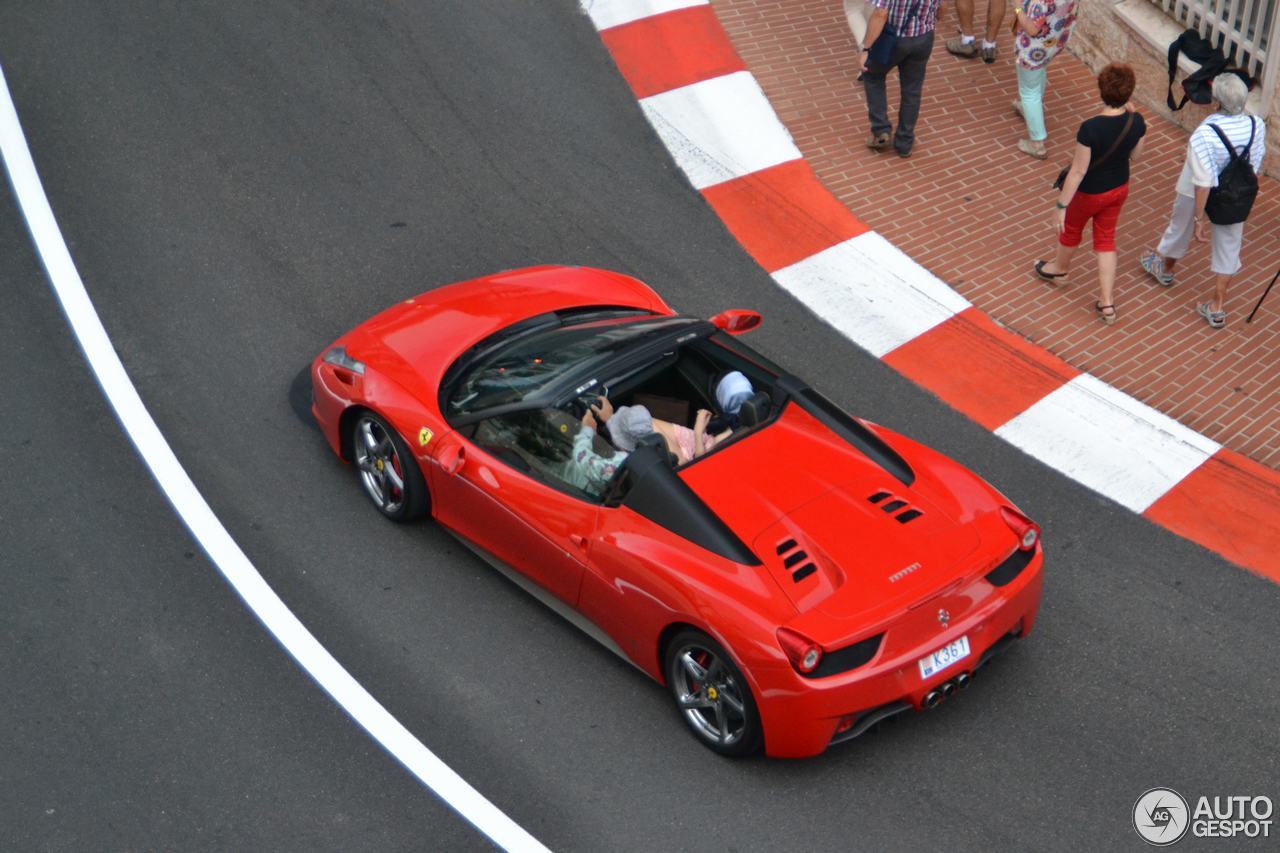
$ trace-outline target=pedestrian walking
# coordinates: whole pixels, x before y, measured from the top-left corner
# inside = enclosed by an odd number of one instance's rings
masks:
[[[1013,26],[1016,56],[1016,69],[1019,98],[1013,102],[1013,107],[1025,120],[1028,137],[1018,141],[1018,149],[1041,161],[1047,157],[1045,142],[1047,135],[1043,106],[1043,100],[1047,82],[1047,68],[1051,60],[1066,46],[1076,15],[1076,0],[1015,0]]]
[[[1115,322],[1114,289],[1116,266],[1116,228],[1128,191],[1130,162],[1140,155],[1146,131],[1144,119],[1130,103],[1136,80],[1133,69],[1126,64],[1112,63],[1102,69],[1097,78],[1103,108],[1097,115],[1085,120],[1077,132],[1075,154],[1055,203],[1054,220],[1058,235],[1057,251],[1053,261],[1036,261],[1034,268],[1039,277],[1054,283],[1068,274],[1073,256],[1082,240],[1083,227],[1091,221],[1093,245],[1098,260],[1100,297],[1094,305],[1100,318],[1107,326]]]
[[[990,64],[994,62],[997,54],[996,38],[1004,18],[1005,8],[1003,0],[988,0],[988,4],[985,36],[980,45],[976,38],[973,20],[974,14],[974,0],[956,0],[956,10],[960,28],[959,36],[948,40],[945,45],[949,52],[963,58],[972,58],[980,55],[985,63]]]
[[[901,158],[911,157],[915,136],[915,127],[919,113],[926,67],[932,50],[940,0],[871,0],[874,8],[859,52],[871,134],[866,146],[877,151],[887,150],[891,145]],[[901,89],[896,132],[889,120],[885,78],[892,68],[898,68]],[[877,47],[876,42],[883,37],[886,41]],[[875,45],[875,59],[871,54]]]
[[[1186,254],[1193,234],[1198,242],[1211,242],[1210,270],[1214,275],[1214,291],[1209,300],[1195,304],[1197,313],[1213,328],[1223,328],[1226,323],[1225,303],[1229,284],[1239,270],[1244,221],[1219,224],[1222,217],[1205,214],[1212,190],[1219,187],[1225,169],[1236,157],[1247,163],[1252,174],[1256,176],[1265,153],[1265,122],[1244,110],[1249,88],[1235,73],[1226,73],[1213,78],[1212,91],[1219,108],[1201,123],[1190,136],[1168,226],[1155,250],[1141,255],[1141,265],[1160,285],[1173,285],[1176,265]]]

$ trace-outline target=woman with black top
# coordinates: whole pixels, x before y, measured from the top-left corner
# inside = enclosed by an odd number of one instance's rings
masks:
[[[1084,121],[1078,131],[1074,157],[1055,205],[1054,221],[1058,235],[1057,253],[1053,260],[1036,262],[1035,271],[1042,278],[1052,282],[1067,276],[1074,252],[1081,242],[1084,227],[1091,219],[1093,246],[1098,259],[1100,295],[1095,307],[1102,321],[1110,326],[1116,319],[1113,295],[1116,266],[1115,228],[1128,193],[1129,165],[1141,152],[1146,129],[1144,119],[1129,102],[1136,83],[1133,69],[1126,64],[1112,63],[1103,68],[1097,79],[1104,107],[1099,114]]]

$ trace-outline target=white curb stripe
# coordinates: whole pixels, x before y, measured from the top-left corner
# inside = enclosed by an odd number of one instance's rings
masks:
[[[650,122],[691,183],[699,190],[773,166],[801,158],[801,154],[752,75],[744,70],[696,83],[646,98],[639,102]]]
[[[1135,512],[1141,513],[1220,449],[1220,445],[1087,374],[1081,374],[997,429],[995,433],[1038,459]]]
[[[774,281],[856,344],[879,358],[970,306],[969,302],[874,231],[866,232],[773,273]]]
[[[582,0],[581,5],[590,17],[597,30],[603,30],[666,12],[695,6],[708,5],[708,0]]]
[[[307,630],[263,579],[214,514],[181,465],[138,395],[107,335],[72,260],[38,176],[3,73],[0,68],[0,151],[14,192],[43,265],[75,335],[110,405],[167,498],[207,555],[265,627],[312,678],[364,729],[424,784],[495,843],[508,850],[546,851],[541,843],[494,806],[422,744],[369,694]]]

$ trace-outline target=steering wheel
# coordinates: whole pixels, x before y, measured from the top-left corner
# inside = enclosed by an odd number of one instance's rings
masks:
[[[573,399],[569,405],[570,410],[576,418],[582,419],[592,406],[597,404],[598,398],[602,396],[608,398],[609,390],[607,385],[593,386],[591,390]]]

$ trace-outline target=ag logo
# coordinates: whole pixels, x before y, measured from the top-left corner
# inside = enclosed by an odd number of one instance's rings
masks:
[[[420,430],[418,438],[420,446],[424,447],[431,441],[433,434],[429,428],[423,426]]]
[[[1145,842],[1155,846],[1169,846],[1180,840],[1187,832],[1190,816],[1186,800],[1179,794],[1171,789],[1163,788],[1153,788],[1144,793],[1135,804],[1133,812],[1133,822],[1135,829]]]

